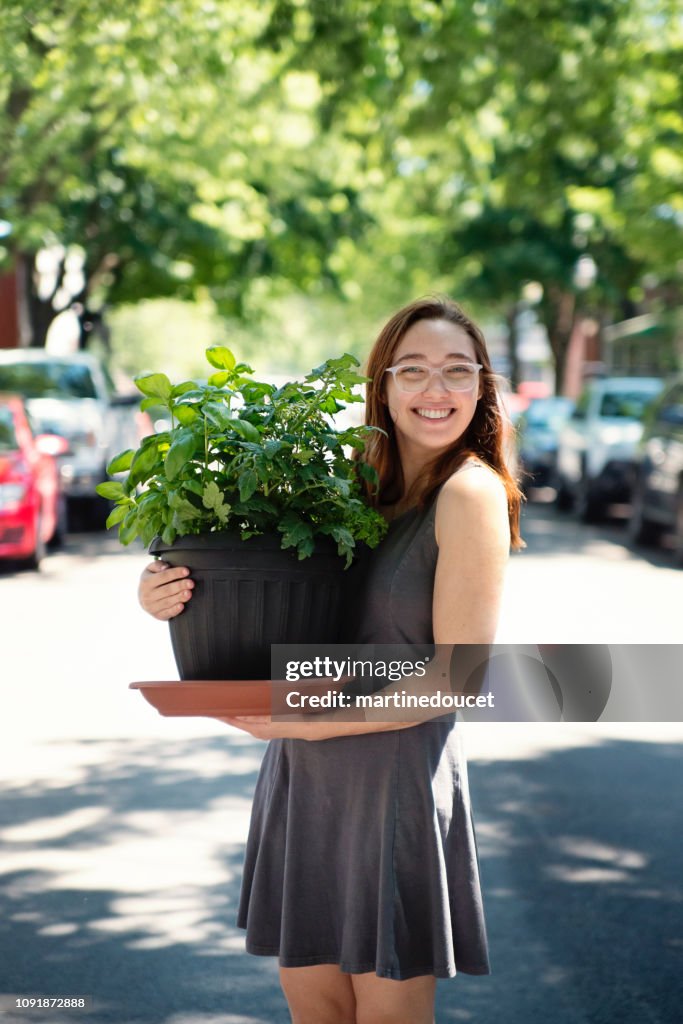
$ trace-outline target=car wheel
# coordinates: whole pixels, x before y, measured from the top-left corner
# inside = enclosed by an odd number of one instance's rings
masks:
[[[638,480],[634,487],[631,510],[631,515],[627,525],[627,534],[630,543],[648,545],[657,543],[661,533],[660,525],[647,518],[645,512],[644,483]]]
[[[63,494],[59,496],[57,503],[57,512],[55,529],[53,534],[48,543],[48,548],[56,548],[61,547],[65,540],[68,529],[68,518],[66,497]]]
[[[604,518],[605,510],[605,506],[603,502],[596,497],[589,478],[584,474],[579,482],[576,504],[576,511],[580,520],[585,523],[595,523],[599,522]]]
[[[35,530],[35,547],[33,553],[23,561],[23,567],[29,570],[38,570],[43,559],[46,553],[46,543],[42,536],[42,517],[39,511],[36,517]]]
[[[679,490],[677,499],[676,516],[674,539],[674,556],[675,562],[679,567],[683,568],[683,485]]]
[[[567,511],[571,509],[573,505],[573,497],[563,478],[558,473],[554,481],[554,485],[556,493],[555,500],[555,505],[558,510],[563,511]]]

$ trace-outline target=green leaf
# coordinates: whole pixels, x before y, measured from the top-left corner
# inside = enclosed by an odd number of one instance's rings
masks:
[[[168,377],[162,373],[137,375],[134,379],[135,384],[142,393],[148,396],[153,396],[166,401],[171,397],[172,391],[172,386]]]
[[[112,500],[115,500],[126,497],[122,483],[118,481],[108,481],[98,484],[96,487],[96,491],[101,497]]]
[[[282,548],[296,547],[300,558],[306,557],[312,553],[314,546],[313,532],[311,524],[290,513],[283,518],[278,528],[283,535]]]
[[[212,386],[222,388],[227,382],[230,379],[231,375],[228,371],[220,371],[209,376],[208,383]]]
[[[235,367],[236,361],[235,356],[227,347],[216,345],[206,349],[206,357],[210,364],[220,370],[231,370]]]
[[[211,401],[205,403],[202,408],[203,413],[210,423],[222,430],[227,430],[232,426],[234,419],[228,407],[219,403],[220,402]]]
[[[247,501],[254,493],[259,485],[258,477],[254,469],[249,469],[239,475],[238,482],[241,502]]]
[[[126,503],[115,507],[109,515],[106,521],[106,529],[110,528],[123,520],[128,513],[129,507]]]
[[[195,381],[186,381],[173,386],[171,394],[173,398],[176,398],[197,390],[199,384]]]
[[[188,404],[183,404],[179,403],[173,407],[172,411],[179,423],[183,425],[189,425],[195,420],[196,420],[199,414],[195,406]]]
[[[230,426],[241,436],[247,441],[253,443],[259,443],[261,439],[260,431],[250,422],[242,419],[234,418],[230,421]]]
[[[141,447],[135,455],[130,470],[129,474],[124,486],[127,493],[131,493],[132,489],[138,484],[146,482],[152,474],[157,466],[158,454],[156,443]]]
[[[122,544],[126,545],[132,542],[138,534],[137,517],[137,508],[132,508],[127,513],[123,521],[119,527],[119,539]]]
[[[156,396],[148,397],[141,400],[140,405],[140,410],[144,412],[152,408],[156,408],[158,409],[166,407],[166,403],[162,401]]]
[[[174,480],[181,471],[192,458],[195,453],[197,446],[197,438],[189,430],[177,438],[171,446],[166,456],[164,467],[167,479]]]
[[[167,544],[172,544],[178,535],[176,529],[171,525],[167,525],[163,531],[161,535],[163,541]]]
[[[215,481],[211,481],[204,489],[202,496],[202,500],[204,507],[215,512],[221,522],[226,523],[231,509],[230,504],[226,503],[223,494]]]
[[[306,465],[311,459],[315,457],[316,453],[313,449],[307,448],[309,449],[303,449],[297,452],[292,453],[294,458],[298,461],[304,465]]]
[[[197,496],[202,497],[204,492],[204,489],[201,483],[198,479],[190,479],[183,482],[183,488],[197,495]]]
[[[173,512],[173,517],[172,521],[174,526],[179,529],[183,527],[186,523],[197,519],[201,516],[201,512],[193,504],[176,493],[172,504]]]
[[[110,462],[107,467],[107,474],[113,475],[119,472],[125,472],[129,470],[136,452],[132,449],[128,449],[123,452],[115,456]]]

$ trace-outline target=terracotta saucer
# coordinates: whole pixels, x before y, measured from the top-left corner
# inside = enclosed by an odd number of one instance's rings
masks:
[[[197,681],[143,681],[130,683],[128,688],[140,691],[145,699],[164,717],[227,717],[237,715],[262,715],[271,713],[271,682],[267,680],[201,680]]]

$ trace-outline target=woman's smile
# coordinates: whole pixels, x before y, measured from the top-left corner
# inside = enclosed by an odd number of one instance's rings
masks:
[[[443,421],[450,417],[456,410],[452,407],[436,407],[422,406],[411,410],[421,418],[433,421]]]

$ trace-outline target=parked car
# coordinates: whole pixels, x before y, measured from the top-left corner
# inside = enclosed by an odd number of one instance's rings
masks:
[[[0,559],[20,560],[32,568],[37,568],[48,543],[64,530],[64,509],[56,458],[68,445],[63,438],[49,434],[34,435],[21,396],[0,395]]]
[[[87,353],[56,355],[43,350],[15,349],[0,352],[0,391],[10,391],[22,395],[36,429],[41,432],[61,435],[68,441],[68,450],[59,461],[62,488],[71,506],[78,502],[85,510],[87,518],[102,524],[107,505],[96,493],[96,486],[107,479],[106,467],[113,455],[127,448],[138,448],[143,431],[137,406],[140,395],[118,395],[106,369],[98,359]]]
[[[683,566],[683,374],[673,380],[648,410],[642,439],[638,450],[633,490],[632,511],[628,528],[630,539],[636,543],[654,543],[666,531],[673,530],[675,540],[675,556],[678,564]]]
[[[518,419],[518,445],[521,482],[524,487],[531,486],[542,487],[554,484],[555,478],[559,431],[574,409],[574,402],[570,398],[558,396],[534,399]]]
[[[652,377],[593,378],[586,385],[570,417],[561,428],[558,443],[556,485],[558,506],[565,507],[575,504],[579,516],[584,522],[598,521],[605,513],[610,503],[630,501],[637,445],[643,433],[642,419],[647,407],[662,391],[663,380]]]

